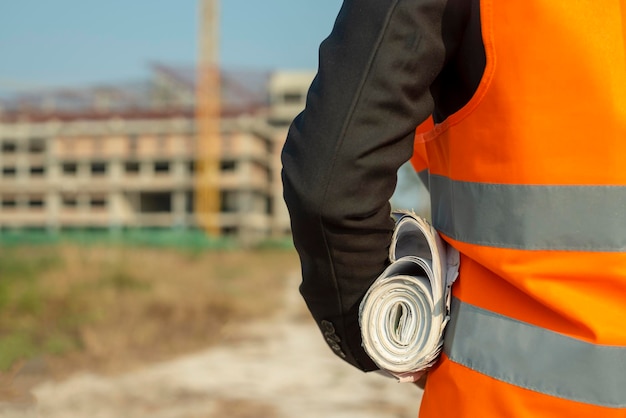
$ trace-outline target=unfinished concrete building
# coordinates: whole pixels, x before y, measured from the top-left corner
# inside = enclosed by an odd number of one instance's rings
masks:
[[[3,101],[0,113],[0,229],[23,228],[57,230],[77,228],[197,228],[199,223],[194,212],[197,126],[194,116],[194,71],[155,65],[153,78],[149,83],[78,90],[59,90],[15,97]],[[295,103],[293,82],[280,82],[291,77],[278,73],[223,73],[222,88],[221,148],[219,166],[219,230],[221,235],[234,235],[253,240],[289,233],[289,221],[282,199],[280,180],[280,152],[289,122],[304,106],[304,93],[298,96],[299,103]],[[313,77],[311,72],[294,77],[300,80],[300,91],[305,91]],[[286,101],[291,112],[277,111]]]

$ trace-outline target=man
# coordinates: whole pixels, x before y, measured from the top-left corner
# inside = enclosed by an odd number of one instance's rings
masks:
[[[368,287],[385,268],[392,227],[388,202],[395,186],[397,169],[412,157],[417,170],[428,168],[434,226],[446,241],[461,252],[461,272],[453,290],[453,308],[442,357],[429,375],[419,416],[428,417],[542,417],[580,416],[625,417],[626,413],[626,305],[626,38],[626,0],[529,0],[522,2],[490,0],[345,0],[332,32],[320,47],[320,68],[308,94],[306,110],[293,121],[283,152],[284,195],[291,214],[294,241],[301,258],[303,281],[300,290],[329,345],[337,355],[364,371],[376,369],[361,347],[357,308]],[[415,128],[431,115],[436,125],[431,131],[415,134]]]

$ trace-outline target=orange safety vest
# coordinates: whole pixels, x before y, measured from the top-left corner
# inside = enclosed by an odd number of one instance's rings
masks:
[[[466,106],[426,133],[416,133],[416,151],[425,146],[428,158],[433,223],[446,241],[461,252],[460,276],[453,289],[453,307],[442,358],[428,377],[420,413],[421,418],[584,417],[626,417],[626,0],[482,0],[481,5],[482,34],[487,58],[485,73],[475,94]]]

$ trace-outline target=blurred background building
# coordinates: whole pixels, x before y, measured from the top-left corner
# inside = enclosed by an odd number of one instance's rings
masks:
[[[143,82],[82,88],[43,90],[0,97],[0,230],[31,229],[56,231],[73,229],[200,228],[196,210],[198,151],[198,131],[195,69],[156,64],[151,67],[151,78]],[[280,153],[289,123],[303,109],[307,89],[314,75],[313,71],[283,72],[227,71],[220,74],[218,206],[218,234],[254,240],[288,235],[290,229],[288,215],[283,202],[280,175]]]
[[[282,197],[280,153],[291,121],[303,109],[307,91],[316,71],[223,70],[219,57],[220,25],[219,0],[198,0],[197,64],[188,66],[154,63],[144,81],[99,84],[88,87],[43,88],[37,85],[10,85],[8,90],[0,89],[0,232],[10,230],[64,231],[68,230],[199,229],[217,237],[234,237],[247,244],[270,238],[288,237],[291,224]],[[392,203],[395,207],[423,209],[425,191],[410,168],[403,167]],[[302,49],[299,43],[290,52]]]

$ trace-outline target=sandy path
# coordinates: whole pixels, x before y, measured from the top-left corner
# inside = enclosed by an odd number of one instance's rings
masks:
[[[302,319],[303,307],[296,290],[296,279],[287,288],[282,313],[269,320],[251,323],[232,331],[224,343],[201,352],[139,370],[111,377],[91,374],[79,374],[64,381],[43,383],[33,389],[36,405],[21,411],[0,409],[0,418],[34,417],[57,418],[209,418],[218,417],[241,418],[317,418],[321,417],[344,418],[412,418],[417,416],[421,393],[415,385],[401,384],[375,374],[364,374],[338,360],[326,346],[312,321]]]

